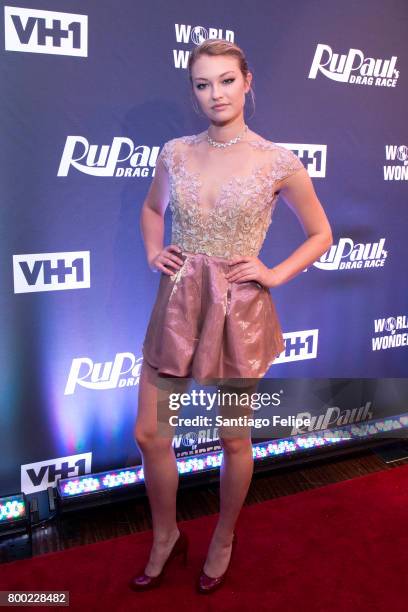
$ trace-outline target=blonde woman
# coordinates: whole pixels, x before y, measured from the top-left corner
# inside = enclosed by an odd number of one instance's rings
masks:
[[[184,531],[178,529],[176,518],[176,500],[178,473],[172,442],[173,432],[166,422],[166,399],[171,391],[184,391],[190,377],[203,384],[216,382],[221,389],[234,388],[233,381],[241,381],[241,391],[254,388],[253,382],[263,377],[276,357],[284,350],[284,341],[276,310],[269,290],[290,280],[320,257],[332,244],[331,227],[306,169],[293,152],[266,139],[249,128],[244,119],[246,95],[252,92],[252,75],[243,51],[235,44],[219,39],[204,41],[191,52],[188,67],[194,105],[208,118],[208,129],[198,134],[174,138],[165,143],[156,163],[156,172],[142,209],[141,228],[148,262],[152,270],[160,272],[159,289],[144,339],[135,438],[142,455],[145,480],[152,514],[153,542],[148,562],[129,584],[136,591],[160,586],[170,560],[177,556],[187,559],[188,540]],[[196,586],[199,593],[211,593],[223,584],[236,540],[235,526],[254,472],[250,429],[226,429],[219,432],[223,458],[220,475],[220,508],[219,517]],[[280,193],[299,220],[308,237],[288,258],[271,268],[258,257],[271,221],[271,215]],[[169,201],[172,213],[171,245],[163,246],[165,211]]]

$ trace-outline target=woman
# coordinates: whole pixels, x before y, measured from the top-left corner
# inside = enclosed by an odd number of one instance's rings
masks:
[[[294,153],[265,139],[248,128],[244,120],[245,95],[251,91],[252,76],[243,52],[238,46],[220,39],[204,41],[191,52],[188,66],[193,95],[209,122],[208,130],[196,135],[175,138],[165,143],[156,165],[156,172],[141,212],[141,227],[150,268],[161,273],[158,293],[144,341],[135,437],[142,454],[145,480],[152,513],[153,544],[147,565],[129,584],[136,591],[160,585],[169,560],[180,554],[187,555],[187,536],[178,529],[176,519],[177,466],[172,444],[173,431],[166,420],[169,393],[185,391],[190,376],[200,383],[216,382],[221,389],[240,388],[240,392],[251,390],[284,348],[283,336],[269,289],[285,283],[319,258],[332,244],[331,228],[306,169]],[[250,429],[226,429],[219,432],[223,455],[220,477],[220,509],[219,518],[197,584],[198,593],[211,593],[223,583],[236,539],[234,528],[251,482],[253,463]],[[262,246],[279,193],[299,218],[308,236],[304,243],[279,265],[269,269],[257,256]],[[163,247],[164,215],[169,199],[173,217],[171,245]]]

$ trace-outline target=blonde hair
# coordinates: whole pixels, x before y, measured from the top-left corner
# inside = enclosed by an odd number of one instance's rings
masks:
[[[190,53],[187,66],[191,85],[193,86],[192,75],[192,66],[199,57],[203,55],[215,56],[226,55],[236,57],[238,61],[239,67],[245,81],[246,81],[249,70],[249,66],[243,50],[239,46],[234,43],[229,42],[223,39],[207,39],[193,49]],[[251,84],[250,91],[254,107],[255,107],[254,95]]]

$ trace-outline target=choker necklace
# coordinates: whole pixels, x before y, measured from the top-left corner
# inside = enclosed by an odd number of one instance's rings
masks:
[[[226,148],[224,147],[230,146],[234,144],[240,140],[248,129],[248,125],[247,127],[246,123],[244,129],[242,133],[236,137],[226,142],[219,142],[212,139],[209,135],[207,129],[207,139],[208,141],[212,146]]]

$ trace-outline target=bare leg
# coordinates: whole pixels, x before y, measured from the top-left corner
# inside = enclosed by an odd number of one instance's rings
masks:
[[[142,364],[139,386],[138,409],[134,432],[135,438],[142,455],[144,477],[152,515],[153,537],[153,544],[148,562],[145,568],[146,575],[157,576],[160,572],[171,550],[179,535],[176,518],[176,498],[179,479],[176,460],[172,443],[174,428],[167,423],[158,424],[158,412],[161,419],[166,412],[164,407],[170,392],[183,392],[186,379],[179,379],[170,377],[158,382],[157,371],[144,360]]]
[[[219,519],[213,534],[209,548],[206,561],[203,569],[208,576],[215,577],[220,576],[227,568],[230,559],[233,534],[236,522],[246,497],[253,474],[253,460],[251,434],[250,428],[230,428],[220,428],[220,442],[223,448],[223,459],[220,471],[220,510]],[[226,411],[220,410],[223,416],[236,416],[243,415],[252,416],[252,410],[244,409],[240,407],[235,412],[231,410]],[[248,394],[257,386],[241,390]]]

